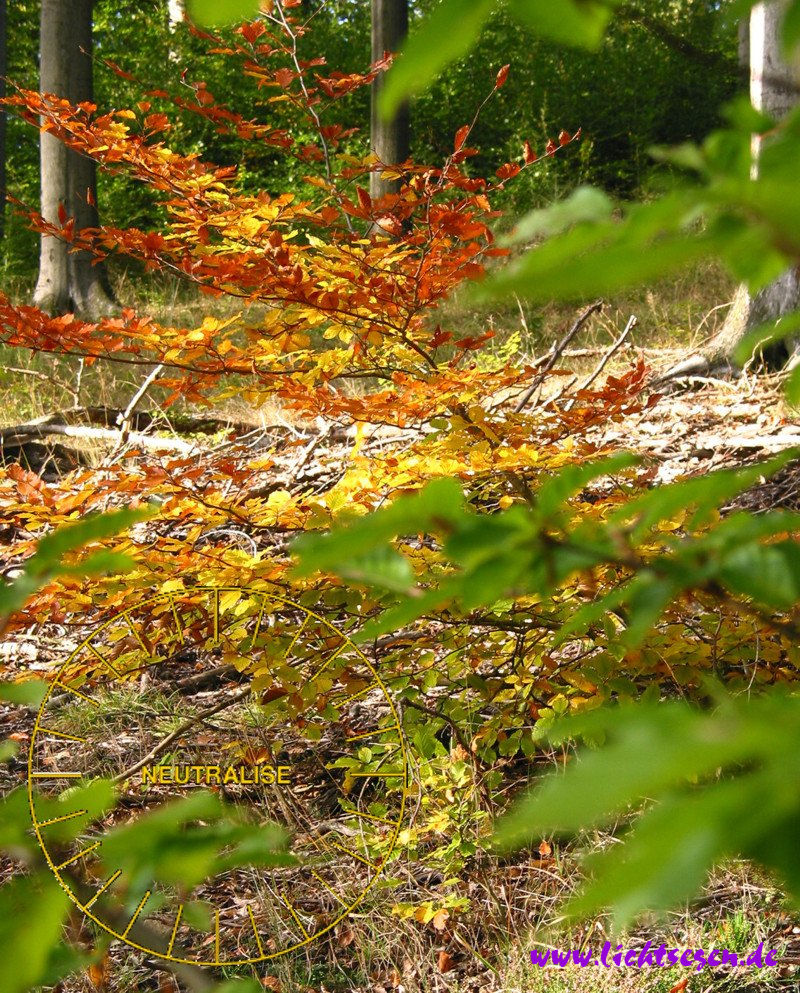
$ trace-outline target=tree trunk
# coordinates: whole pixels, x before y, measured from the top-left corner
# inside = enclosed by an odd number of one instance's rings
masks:
[[[715,371],[734,370],[733,354],[745,335],[757,327],[772,322],[800,307],[800,272],[794,266],[752,298],[745,284],[739,287],[723,327],[702,353],[691,356],[668,372],[664,379]],[[747,46],[740,35],[740,57],[747,51],[750,63],[750,93],[753,106],[779,121],[792,110],[797,100],[797,70],[783,61],[781,44],[781,27],[788,0],[769,0],[752,8]],[[763,359],[769,366],[778,367],[785,364],[797,347],[791,342],[780,342],[764,349]],[[762,136],[753,136],[753,177],[757,178],[759,158],[763,141]]]
[[[408,104],[404,104],[392,120],[386,121],[379,112],[378,104],[383,84],[383,73],[372,84],[371,147],[373,152],[384,165],[398,165],[409,157],[410,143],[410,117]],[[381,59],[386,52],[398,52],[407,37],[409,16],[408,0],[372,0],[372,62]],[[399,185],[397,181],[384,180],[379,172],[372,172],[370,180],[370,191],[373,199],[397,191]]]
[[[40,31],[40,91],[69,99],[73,104],[93,100],[92,45],[92,0],[42,0]],[[94,319],[113,310],[115,305],[103,265],[92,265],[92,256],[86,252],[71,253],[67,244],[55,237],[45,235],[41,237],[39,275],[33,299],[35,305],[50,314],[76,311],[88,319]],[[41,190],[41,215],[49,223],[60,224],[59,208],[63,207],[68,217],[74,217],[76,229],[98,227],[96,202],[96,167],[93,161],[69,149],[49,133],[40,133]]]
[[[184,0],[168,0],[168,19],[170,30],[173,30],[184,21]]]
[[[5,235],[5,216],[7,185],[6,162],[6,148],[7,118],[5,108],[0,106],[0,241]],[[7,54],[7,0],[0,0],[0,98],[4,98],[6,94]]]
[[[115,304],[104,266],[93,264],[93,256],[88,251],[68,254],[68,265],[70,292],[74,308],[84,316],[93,319],[113,311]],[[93,99],[93,19],[92,14],[93,0],[69,0],[75,23],[75,34],[68,93],[70,101],[74,104]],[[75,220],[76,229],[98,228],[99,220],[97,205],[97,168],[94,160],[69,150],[68,155],[68,185],[69,195],[68,212]]]

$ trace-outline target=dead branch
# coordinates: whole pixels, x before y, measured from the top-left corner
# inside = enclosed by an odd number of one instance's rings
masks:
[[[54,435],[89,441],[105,441],[117,443],[120,432],[105,428],[85,427],[51,421],[48,417],[12,426],[0,430],[0,448],[7,445],[19,445],[36,438],[41,438]],[[127,439],[133,445],[156,451],[170,451],[187,453],[195,449],[195,445],[175,439],[165,439],[139,433],[131,433]]]
[[[232,665],[225,665],[185,678],[177,682],[176,688],[185,694],[191,694],[198,691],[210,688],[216,688],[223,685],[228,681],[241,681],[247,678]]]
[[[514,410],[517,414],[525,408],[546,377],[574,338],[593,315],[603,310],[604,301],[600,300],[589,307],[575,322],[563,339],[553,347],[545,360],[541,370],[515,406]]]
[[[145,766],[156,759],[163,751],[198,724],[215,715],[246,698],[251,692],[250,684],[214,706],[198,713],[163,738],[139,761],[112,779],[114,784],[120,784],[133,776]]]
[[[131,420],[137,406],[150,386],[163,370],[163,364],[159,364],[148,374],[122,413],[118,423],[120,431],[119,439],[111,454],[114,455],[122,449],[128,442],[131,426]]]
[[[635,315],[631,315],[627,324],[621,335],[617,338],[609,349],[605,352],[597,366],[578,388],[578,392],[589,389],[594,382],[596,381],[611,359],[620,349],[623,345],[631,332],[637,326],[638,321]],[[577,398],[572,398],[567,405],[565,409],[570,410],[574,405]]]

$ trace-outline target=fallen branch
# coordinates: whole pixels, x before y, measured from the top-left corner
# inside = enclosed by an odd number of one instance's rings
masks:
[[[249,684],[245,689],[240,690],[214,706],[198,713],[189,719],[163,738],[139,761],[112,779],[113,784],[119,784],[130,778],[147,765],[155,760],[163,751],[198,724],[226,709],[249,696],[251,692],[251,688]]]
[[[150,386],[163,370],[163,363],[154,367],[144,380],[121,415],[118,422],[120,434],[112,453],[114,455],[127,445],[131,428],[131,420],[137,406]]]
[[[601,360],[591,374],[578,388],[578,392],[589,389],[594,382],[595,382],[611,359],[620,349],[633,329],[637,326],[638,321],[635,315],[631,315],[625,329],[608,350],[603,355]],[[565,410],[570,410],[576,402],[576,398],[572,398],[566,406]]]
[[[210,688],[217,688],[229,681],[241,682],[247,677],[232,665],[225,665],[179,680],[175,685],[181,693],[189,695],[198,691]]]
[[[603,310],[604,302],[600,299],[587,309],[575,322],[563,339],[553,347],[545,360],[541,370],[515,406],[514,413],[520,413],[527,405],[546,377],[574,338],[593,315]]]
[[[111,429],[78,426],[69,424],[53,422],[46,418],[11,426],[0,430],[0,448],[7,445],[20,445],[32,439],[55,435],[88,441],[105,441],[116,443],[119,439],[119,432]],[[139,433],[131,433],[128,437],[129,444],[156,451],[171,451],[185,453],[195,450],[196,446],[178,439],[165,439]]]

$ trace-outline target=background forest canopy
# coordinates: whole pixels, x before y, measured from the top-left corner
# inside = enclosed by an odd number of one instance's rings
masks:
[[[477,74],[471,57],[455,64],[413,105],[412,156],[416,162],[439,164],[451,150],[452,137],[482,102],[492,70],[510,62],[511,76],[476,133],[481,152],[471,168],[482,176],[518,155],[521,139],[542,148],[551,134],[583,128],[584,139],[570,156],[526,171],[499,201],[514,216],[544,204],[586,182],[625,198],[645,194],[658,184],[649,148],[702,139],[719,124],[722,107],[747,85],[740,68],[738,22],[727,14],[728,0],[637,0],[626,4],[614,19],[599,52],[568,50],[525,31],[501,9],[490,20],[480,39],[481,63],[488,71]],[[157,0],[121,4],[116,0],[95,0],[94,19],[96,56],[113,61],[137,79],[126,80],[99,64],[95,66],[95,101],[102,112],[136,105],[143,86],[180,92],[183,81],[205,80],[210,91],[243,116],[268,119],[264,92],[226,60],[208,55],[208,43],[170,25],[167,3]],[[172,114],[171,148],[182,153],[197,152],[208,162],[237,165],[244,189],[278,191],[300,190],[307,167],[266,147],[215,134],[211,125],[195,115],[176,116],[153,102]],[[332,71],[363,72],[370,63],[370,4],[365,0],[307,0],[308,13],[316,12],[313,30],[300,42],[302,55],[324,54]],[[38,88],[38,2],[15,0],[8,5],[8,78],[30,89]],[[161,219],[152,194],[145,186],[103,174],[98,185],[100,216],[108,225],[154,227]],[[38,203],[39,171],[37,134],[13,114],[8,121],[7,153],[10,192],[31,207]],[[1,264],[4,275],[29,288],[36,276],[37,236],[9,208]],[[347,150],[364,154],[369,142],[369,91],[361,89],[334,109],[329,119],[348,128],[362,124]],[[435,6],[435,0],[411,0],[412,27]]]

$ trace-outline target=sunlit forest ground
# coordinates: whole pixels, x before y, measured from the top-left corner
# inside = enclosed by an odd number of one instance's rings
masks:
[[[609,937],[600,921],[573,932],[559,925],[558,902],[579,885],[582,855],[615,843],[613,836],[595,833],[570,846],[546,844],[500,861],[478,854],[453,882],[421,861],[401,857],[387,886],[378,888],[331,942],[313,944],[310,950],[253,972],[268,990],[374,993],[438,991],[548,993],[670,993],[685,975],[683,969],[533,969],[528,954],[545,941],[562,948],[600,947]],[[664,480],[750,460],[759,447],[736,448],[743,431],[760,434],[762,448],[793,419],[780,398],[778,381],[769,378],[756,383],[711,382],[662,400],[623,428],[622,444],[649,455],[657,451]],[[582,378],[593,370],[632,315],[639,321],[628,347],[613,358],[607,372],[621,371],[641,356],[654,374],[717,331],[735,287],[714,266],[705,266],[648,290],[615,298],[563,356],[559,367]],[[787,962],[798,961],[798,921],[787,912],[773,882],[744,862],[729,862],[712,875],[700,900],[663,920],[644,921],[633,934],[614,936],[614,943],[639,948],[647,941],[672,947],[723,948],[747,954],[761,943],[784,950]],[[76,373],[75,362],[6,350],[0,402],[6,424],[91,405],[125,406],[140,381],[108,364]],[[464,297],[445,304],[447,325],[471,334],[491,328],[497,333],[485,362],[519,353],[532,359],[546,352],[575,319],[576,309],[565,305],[535,309],[518,301],[499,307],[477,307]],[[228,317],[237,310],[235,302],[197,297],[170,280],[117,278],[116,289],[123,304],[154,315],[159,322],[189,327],[210,315]],[[143,957],[113,945],[108,963],[115,993],[173,992],[173,980]],[[688,990],[764,993],[795,988],[794,967],[788,963],[777,976],[775,970],[716,973],[713,988],[699,974]],[[235,398],[210,411],[222,420],[217,433],[194,439],[201,449],[225,438],[224,421],[293,431],[293,415],[272,403],[258,410]],[[754,498],[756,505],[796,505],[794,477]],[[95,993],[100,988],[90,973],[59,985],[57,993]],[[6,662],[23,665],[27,649],[25,635],[6,648]],[[108,446],[78,442],[89,465],[101,459]],[[507,790],[522,785],[525,769],[507,770]],[[158,412],[161,397],[153,392],[141,406],[153,414]],[[18,714],[11,729],[24,736],[31,720]],[[74,918],[76,940],[92,941],[92,934]],[[171,684],[150,684],[149,694],[170,694]],[[423,909],[450,906],[444,919]],[[250,975],[246,970],[221,970],[226,975]],[[771,407],[773,415],[766,423],[760,413]],[[720,443],[704,443],[704,437],[722,437]],[[397,913],[397,906],[409,906],[408,916]],[[9,776],[24,777],[22,766]],[[199,410],[183,405],[177,413]]]

